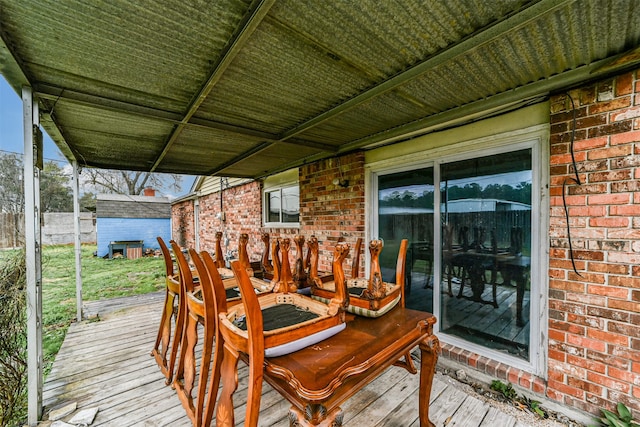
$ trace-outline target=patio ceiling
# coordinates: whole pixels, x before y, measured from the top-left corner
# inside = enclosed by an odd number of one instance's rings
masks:
[[[636,64],[640,55],[640,11],[637,0],[546,0],[532,2],[502,0],[392,1],[370,0],[274,0],[254,1],[116,0],[110,1],[0,0],[0,71],[18,93],[23,85],[31,86],[40,104],[41,122],[63,153],[85,167],[256,178],[340,153],[401,141],[432,131],[461,124],[544,99],[549,94]]]

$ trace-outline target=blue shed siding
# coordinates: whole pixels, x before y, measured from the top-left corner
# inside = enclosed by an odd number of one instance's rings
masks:
[[[100,258],[109,254],[109,245],[111,241],[138,240],[144,240],[143,249],[151,248],[158,249],[157,236],[161,237],[168,243],[171,238],[171,222],[170,218],[102,218],[98,217],[96,222],[97,240],[97,253]]]

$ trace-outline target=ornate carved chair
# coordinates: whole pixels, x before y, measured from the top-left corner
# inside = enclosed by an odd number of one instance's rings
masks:
[[[180,290],[180,282],[178,274],[175,273],[173,261],[168,248],[164,241],[161,237],[157,237],[164,259],[165,264],[166,276],[165,281],[166,287],[164,306],[154,347],[151,353],[166,379],[166,384],[169,385],[172,380],[175,361],[180,338],[174,339],[173,346],[169,359],[167,357],[171,342],[171,327],[172,319],[177,319]],[[176,323],[175,334],[182,327]]]
[[[183,306],[185,321],[180,348],[180,355],[173,384],[177,394],[189,418],[195,427],[208,426],[211,420],[211,413],[205,414],[207,384],[208,380],[213,348],[213,344],[216,327],[215,309],[207,309],[207,307],[215,307],[216,302],[213,289],[208,273],[204,267],[201,259],[193,249],[189,251],[191,259],[200,278],[200,287],[194,287],[192,272],[185,257],[174,242],[172,242],[179,268],[180,280],[184,302]],[[196,361],[195,348],[198,341],[198,324],[203,326],[203,346],[198,381],[197,396],[194,401],[193,393],[196,375]],[[214,364],[212,381],[219,383],[219,365],[220,361],[216,359]],[[217,270],[214,260],[209,257],[213,269]],[[215,394],[209,396],[215,403]]]
[[[280,264],[281,276],[280,288],[284,291],[257,296],[254,291],[246,271],[237,261],[232,263],[232,267],[239,281],[242,297],[242,303],[231,307],[222,307],[218,313],[218,323],[221,339],[217,339],[215,351],[218,355],[224,353],[221,370],[222,383],[226,384],[219,399],[232,405],[232,397],[237,385],[237,360],[242,357],[249,362],[249,385],[246,412],[245,425],[252,427],[257,426],[261,394],[264,358],[287,354],[312,345],[337,333],[345,328],[345,317],[344,310],[348,298],[344,284],[344,275],[336,281],[343,284],[337,290],[334,297],[327,305],[295,292],[289,292],[287,283],[291,272],[286,274],[285,270],[288,266],[288,239],[283,239],[282,264],[274,252],[274,269]],[[234,426],[233,413],[222,413],[218,412],[216,416],[218,425]],[[334,265],[343,261],[348,252],[348,246],[338,245],[334,253]]]
[[[273,279],[274,269],[272,263],[270,259],[270,238],[269,233],[261,233],[261,239],[264,245],[264,248],[261,261],[261,268],[264,280],[269,280]]]
[[[404,307],[404,288],[406,256],[408,240],[404,238],[400,245],[396,267],[396,283],[387,283],[382,280],[379,262],[379,256],[383,247],[383,240],[371,240],[369,247],[371,258],[369,279],[356,277],[346,280],[346,284],[349,294],[349,304],[347,311],[366,317],[377,317],[382,316],[401,301]],[[313,297],[321,301],[325,301],[333,295],[335,282],[329,281],[313,287],[312,292]],[[337,273],[334,268],[334,275]],[[352,275],[355,273],[352,268]]]
[[[238,250],[238,260],[241,266],[246,270],[252,284],[257,292],[270,292],[273,286],[270,282],[258,277],[262,274],[255,274],[256,267],[250,262],[247,250],[248,238],[248,234],[242,232],[239,237]],[[240,292],[236,277],[231,269],[218,267],[218,271],[223,280],[228,300],[240,300]],[[258,270],[261,267],[257,266]]]

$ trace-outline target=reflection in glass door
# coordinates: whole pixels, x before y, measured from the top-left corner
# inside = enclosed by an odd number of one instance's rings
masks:
[[[395,282],[395,269],[400,241],[405,238],[409,240],[406,268],[405,283],[406,307],[433,313],[433,271],[434,253],[433,246],[434,188],[433,167],[378,176],[378,236],[384,240],[384,247],[379,259],[384,281]]]
[[[529,355],[530,272],[531,258],[532,155],[529,149],[482,157],[442,164],[440,171],[440,207],[442,238],[441,264],[440,331],[487,347],[527,359]]]

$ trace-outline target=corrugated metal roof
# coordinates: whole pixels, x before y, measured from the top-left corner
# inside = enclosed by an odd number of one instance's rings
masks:
[[[41,105],[42,124],[66,155],[89,167],[255,178],[343,152],[390,143],[482,115],[516,107],[613,71],[604,67],[609,60],[640,47],[640,11],[636,0],[446,1],[403,0],[315,1],[285,0],[162,1],[118,0],[103,2],[40,0],[0,0],[0,71],[18,92],[23,84],[32,86]],[[633,66],[631,60],[617,65],[618,69]]]

